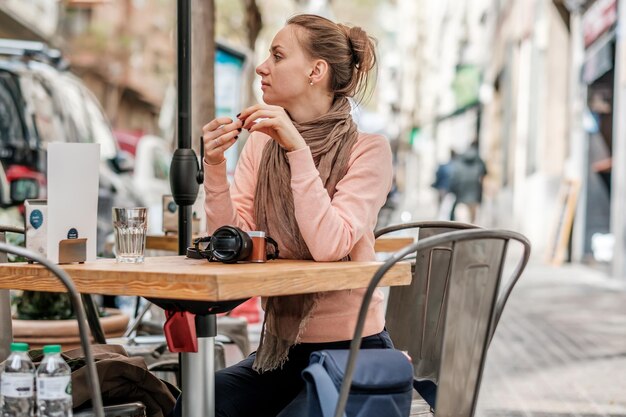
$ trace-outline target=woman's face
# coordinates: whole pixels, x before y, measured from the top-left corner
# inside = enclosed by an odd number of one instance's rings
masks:
[[[271,45],[268,58],[256,68],[256,73],[260,76],[263,94],[263,99],[266,104],[277,105],[287,109],[297,103],[306,99],[309,87],[309,76],[313,67],[313,61],[307,57],[299,42],[296,32],[302,29],[293,25],[287,25],[278,32],[274,38]]]

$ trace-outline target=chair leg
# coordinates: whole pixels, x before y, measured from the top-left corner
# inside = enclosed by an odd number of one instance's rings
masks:
[[[423,416],[433,416],[433,414],[432,410],[428,405],[428,404],[421,400],[414,400],[411,405],[410,417]]]
[[[10,292],[7,290],[0,290],[0,362],[2,362],[8,357],[10,349],[10,344],[12,341],[12,324],[10,302]]]
[[[10,303],[10,290],[0,290],[0,362],[3,362],[9,355],[13,335],[12,330],[12,321]],[[8,255],[3,251],[0,255],[0,262],[4,263],[8,262]],[[0,230],[0,242],[6,242],[6,236],[5,232]]]

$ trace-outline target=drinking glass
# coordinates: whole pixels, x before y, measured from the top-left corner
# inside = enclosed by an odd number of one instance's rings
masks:
[[[124,263],[142,263],[144,259],[145,246],[147,227],[147,208],[142,207],[134,208],[120,208],[114,207],[112,210],[113,226],[115,238],[115,252],[117,262]]]

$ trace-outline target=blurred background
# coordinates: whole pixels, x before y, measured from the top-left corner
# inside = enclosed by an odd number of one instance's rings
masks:
[[[385,134],[393,148],[397,182],[381,215],[379,227],[392,222],[450,217],[451,206],[435,175],[438,166],[467,151],[473,144],[485,166],[478,206],[465,211],[456,204],[456,218],[491,227],[511,228],[527,235],[534,242],[534,254],[554,262],[571,261],[588,263],[616,277],[625,277],[625,228],[626,178],[611,161],[624,159],[626,128],[616,115],[623,106],[626,77],[617,29],[620,22],[617,0],[353,0],[335,1],[321,0],[193,1],[193,131],[199,134],[201,126],[216,115],[232,115],[261,97],[254,68],[264,57],[273,35],[294,13],[311,12],[363,27],[378,40],[379,73],[369,101],[361,104],[354,113],[361,130]],[[19,222],[20,200],[27,196],[45,197],[45,148],[50,141],[99,142],[102,146],[99,251],[104,254],[111,205],[143,205],[151,208],[151,231],[161,230],[162,195],[169,194],[168,168],[175,141],[176,2],[172,0],[2,0],[0,4],[0,150],[6,185],[2,198],[4,222]],[[233,172],[243,140],[229,154],[229,172]],[[200,140],[193,138],[196,151]]]

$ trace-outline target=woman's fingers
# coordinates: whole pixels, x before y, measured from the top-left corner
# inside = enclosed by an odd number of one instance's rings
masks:
[[[243,109],[239,115],[237,115],[237,118],[243,121],[245,121],[249,116],[249,115],[263,107],[261,106],[263,105],[257,104]]]
[[[205,150],[209,150],[218,148],[227,142],[238,137],[239,133],[239,129],[236,129],[212,139],[205,139]]]
[[[306,145],[303,139],[299,135],[297,131],[295,131],[297,136],[287,134],[287,130],[281,130],[281,121],[276,118],[269,118],[258,122],[249,129],[250,132],[260,132],[268,135],[287,151],[292,151]]]
[[[231,119],[225,116],[214,119],[205,125],[204,125],[202,129],[204,134],[205,133],[215,130],[222,125],[232,123],[232,119]]]
[[[222,117],[215,119],[203,127],[203,136],[205,140],[205,147],[207,144],[206,142],[216,138],[224,134],[236,131],[242,127],[242,122],[238,119],[233,120],[227,117]]]
[[[205,134],[203,138],[204,140],[204,147],[205,151],[204,158],[209,164],[216,164],[221,162],[224,158],[224,151],[230,147],[236,140],[242,128],[236,128],[225,133],[222,133],[227,129],[218,128],[217,130]],[[219,136],[215,137],[215,131]]]
[[[272,118],[267,118],[255,123],[249,128],[249,132],[260,131],[258,130],[262,131],[265,129],[272,128],[276,127],[278,122],[276,119]]]
[[[243,122],[243,128],[250,130],[255,123],[255,120],[259,119],[276,118],[280,117],[281,112],[273,109],[260,109],[251,113]]]
[[[236,117],[241,120],[242,120],[244,128],[248,129],[254,121],[259,118],[268,117],[276,117],[282,114],[286,114],[283,108],[279,106],[260,104],[256,104],[245,109]]]
[[[236,118],[243,119],[244,119],[254,112],[262,109],[273,110],[283,110],[283,108],[279,106],[274,105],[260,104],[256,104],[242,110],[240,114],[236,116],[238,117]]]
[[[237,139],[235,138],[231,138],[229,139],[224,140],[226,141],[221,141],[221,140],[216,143],[218,143],[216,147],[212,149],[212,156],[223,156],[223,153],[235,143]]]
[[[233,139],[234,139],[238,138],[239,134],[239,130],[235,130],[220,136],[219,137],[215,139],[216,145],[218,147],[227,142]]]

